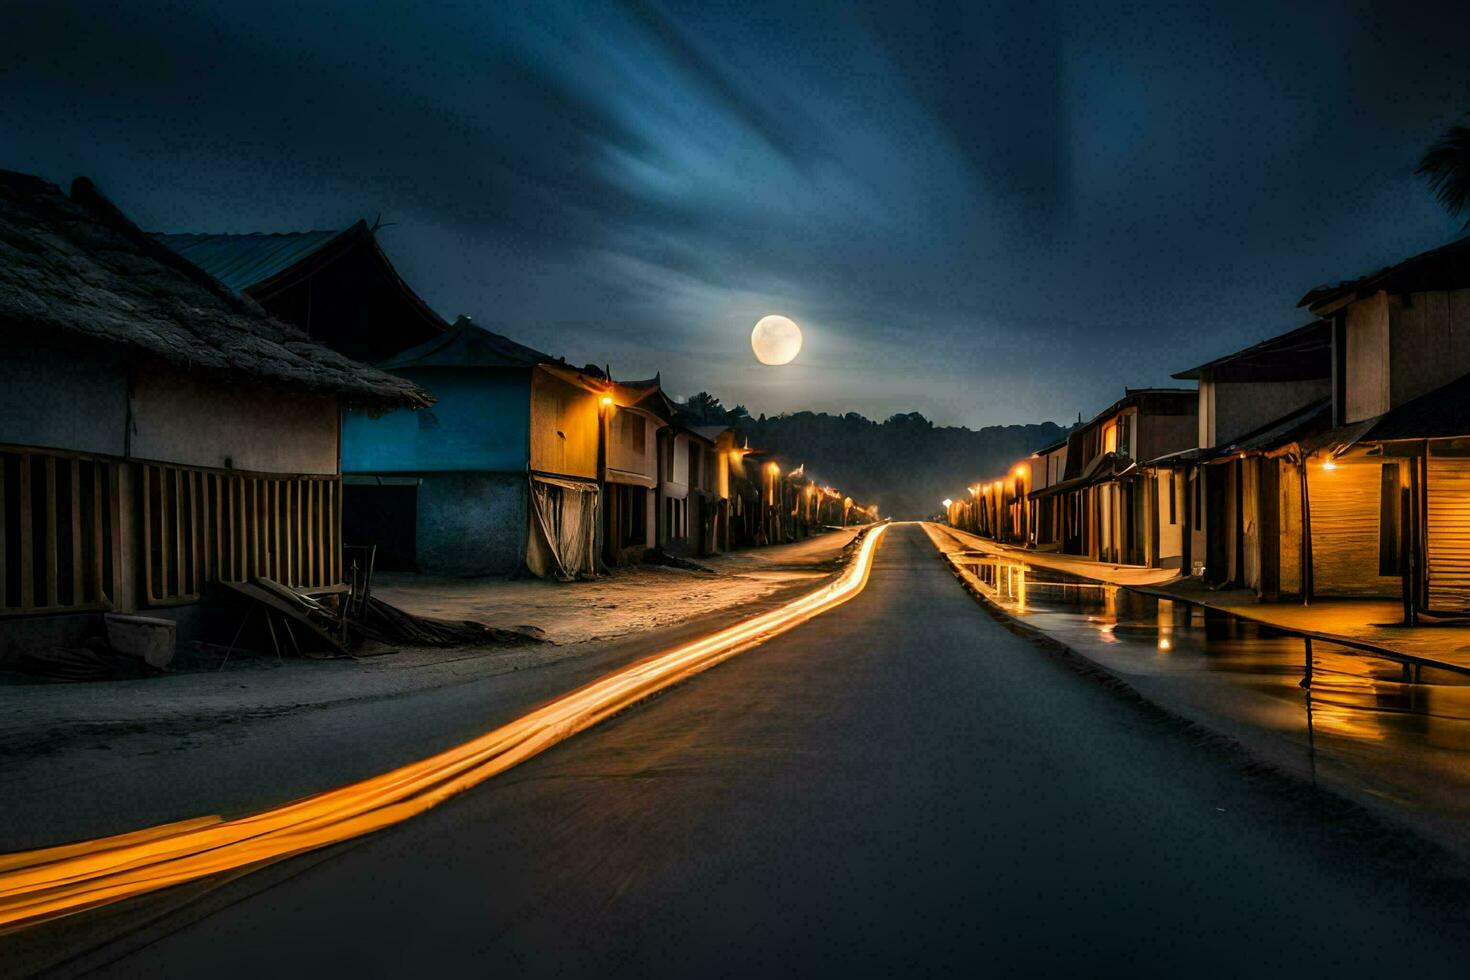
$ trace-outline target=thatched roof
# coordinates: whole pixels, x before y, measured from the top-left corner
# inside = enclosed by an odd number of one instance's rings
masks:
[[[368,407],[427,406],[434,398],[412,383],[350,359],[307,338],[305,334],[268,316],[254,301],[238,295],[138,229],[84,177],[74,182],[71,195],[36,177],[0,170],[0,320],[9,338],[102,345],[145,363],[153,361],[187,371],[205,372],[225,381],[246,381],[334,395]]]

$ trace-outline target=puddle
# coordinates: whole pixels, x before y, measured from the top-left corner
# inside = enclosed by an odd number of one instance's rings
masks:
[[[1310,687],[1303,689],[1306,661],[1304,640],[1219,610],[1151,596],[1011,560],[981,555],[956,555],[956,559],[982,582],[990,597],[1011,613],[1111,668],[1148,693],[1207,714],[1236,736],[1251,737],[1262,730],[1286,737],[1297,762],[1315,774],[1326,764],[1336,778],[1376,796],[1404,800],[1460,821],[1470,818],[1470,677],[1425,667],[1415,682],[1399,663],[1314,640]]]

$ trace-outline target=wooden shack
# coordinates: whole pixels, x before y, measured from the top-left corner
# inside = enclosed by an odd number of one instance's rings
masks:
[[[31,642],[48,629],[85,629],[76,613],[145,611],[178,621],[185,632],[202,624],[199,601],[213,583],[265,576],[292,586],[322,586],[341,580],[339,414],[346,404],[377,413],[433,403],[421,388],[316,343],[143,233],[85,179],[75,181],[70,194],[36,177],[0,171],[0,316],[8,352],[0,362],[0,516],[0,643]]]
[[[460,317],[447,332],[384,361],[385,367],[434,391],[438,400],[433,409],[413,417],[352,410],[344,419],[343,466],[347,484],[346,533],[356,541],[377,544],[383,566],[452,575],[510,574],[526,568],[538,576],[565,579],[597,572],[596,533],[599,508],[599,432],[608,385],[594,368],[579,369]]]

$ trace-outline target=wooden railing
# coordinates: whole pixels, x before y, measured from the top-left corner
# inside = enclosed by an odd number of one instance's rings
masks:
[[[76,455],[8,448],[0,449],[0,615],[57,611],[111,609],[115,600],[119,547],[117,463]]]
[[[164,605],[195,600],[206,583],[217,581],[246,581],[261,575],[291,586],[318,587],[336,583],[342,575],[340,530],[341,488],[337,477],[270,477],[147,464],[140,466],[138,498],[142,505],[144,596],[149,605]]]

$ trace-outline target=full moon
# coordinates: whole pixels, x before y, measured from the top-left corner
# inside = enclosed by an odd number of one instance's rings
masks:
[[[760,362],[767,365],[785,365],[795,359],[802,347],[802,334],[798,325],[786,316],[768,315],[759,320],[752,331],[751,342],[754,353]]]

